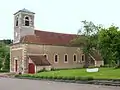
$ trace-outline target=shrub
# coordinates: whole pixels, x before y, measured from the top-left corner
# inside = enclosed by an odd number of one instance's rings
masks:
[[[53,79],[53,76],[48,76],[47,78],[49,79]]]
[[[8,72],[10,71],[6,69],[4,70],[0,70],[0,72],[4,73],[2,72]]]
[[[78,80],[84,81],[93,80],[93,77],[80,77],[80,79]]]
[[[66,78],[69,80],[75,80],[75,77],[73,76],[71,76]]]
[[[41,77],[37,75],[36,75],[30,77],[39,78]]]
[[[44,66],[43,69],[39,70],[37,73],[43,72],[47,71]]]
[[[51,71],[55,71],[55,67],[54,69],[52,66]]]
[[[45,77],[41,76],[39,76],[40,79],[41,77],[41,79]]]
[[[47,76],[43,76],[43,79],[47,79],[49,77]]]
[[[57,76],[53,76],[53,79],[57,79]]]
[[[87,80],[93,80],[93,77],[88,77]]]
[[[120,69],[120,66],[117,65],[115,68],[116,69]]]
[[[65,80],[67,78],[64,76],[62,76],[62,79]]]
[[[15,74],[15,77],[19,77],[21,76],[17,74],[16,76]]]
[[[57,79],[62,79],[62,76],[57,76]]]
[[[75,77],[75,80],[81,80],[81,77]]]

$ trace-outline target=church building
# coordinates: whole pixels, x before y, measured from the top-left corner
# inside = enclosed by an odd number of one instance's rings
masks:
[[[67,34],[63,33],[51,32],[40,30],[35,30],[34,27],[34,21],[35,13],[30,11],[26,9],[21,9],[23,10],[20,10],[14,14],[14,41],[12,45],[10,47],[10,72],[20,73],[18,72],[27,73],[32,73],[32,74],[36,73],[40,70],[42,69],[51,70],[51,68],[77,68],[82,67],[85,65],[86,57],[80,47],[71,47],[67,44],[71,43],[69,42],[78,36],[74,34]],[[91,65],[99,66],[103,64],[103,61],[100,59],[98,54],[96,53],[97,56],[91,56],[92,58],[90,64]]]

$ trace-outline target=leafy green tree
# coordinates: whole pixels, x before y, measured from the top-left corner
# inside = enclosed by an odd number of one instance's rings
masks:
[[[106,28],[100,30],[99,35],[99,40],[98,38],[99,42],[99,45],[102,56],[104,58],[104,62],[105,64],[109,64],[110,66],[114,66],[118,63],[116,62],[119,62],[120,58],[120,49],[119,51],[120,47],[120,31],[118,30],[119,28],[112,25],[112,27],[111,25],[108,29],[104,29]]]
[[[3,69],[6,70],[8,70],[9,72],[10,64],[10,55],[11,54],[7,53],[5,60]]]
[[[9,62],[9,46],[8,46],[2,42],[1,44],[0,42],[0,69],[9,69],[9,64],[8,66]]]
[[[89,58],[92,51],[93,53],[93,49],[96,49],[97,51],[98,47],[98,32],[101,27],[100,26],[100,25],[97,26],[91,22],[87,22],[86,20],[81,22],[83,23],[83,28],[82,29],[78,31],[78,37],[72,41],[72,45],[73,45],[77,44],[75,45],[80,46],[83,48],[83,52],[85,53],[86,57],[86,62],[85,60],[86,64],[85,66],[88,67],[89,65]]]

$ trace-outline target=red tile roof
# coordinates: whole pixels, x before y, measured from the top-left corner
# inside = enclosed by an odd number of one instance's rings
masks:
[[[29,56],[29,58],[33,61],[36,66],[50,66],[51,64],[50,63],[44,56],[40,55],[41,56]]]
[[[28,35],[22,38],[21,37],[21,42],[24,43],[31,43],[42,44],[57,45],[65,45],[69,43],[70,43],[70,41],[74,39],[77,35],[73,34],[65,34],[61,33],[49,32],[45,31],[35,30],[35,35]]]

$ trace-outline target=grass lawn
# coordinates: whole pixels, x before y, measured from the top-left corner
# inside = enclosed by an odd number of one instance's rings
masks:
[[[93,72],[95,73],[91,72],[93,73],[89,72],[86,72],[86,69],[75,69],[63,70],[51,71],[47,72],[43,72],[35,74],[35,75],[40,76],[63,76],[67,77],[71,76],[72,78],[72,76],[85,77],[92,77],[98,79],[96,78],[101,79],[120,79],[120,69],[108,68],[101,68],[100,67],[99,72]]]

